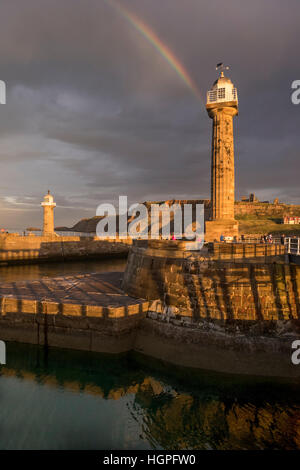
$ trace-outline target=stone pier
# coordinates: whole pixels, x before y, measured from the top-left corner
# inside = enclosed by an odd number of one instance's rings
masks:
[[[218,243],[210,244],[207,248],[197,252],[189,251],[187,242],[175,241],[148,241],[148,247],[135,243],[129,255],[123,285],[125,292],[132,296],[149,300],[160,299],[160,304],[157,308],[174,316],[180,321],[193,322],[214,322],[230,329],[234,325],[246,331],[251,329],[272,330],[275,322],[294,320],[299,322],[300,314],[300,270],[298,266],[285,263],[285,249],[282,245],[239,243],[234,244]]]
[[[130,253],[125,274],[121,273],[89,274],[2,284],[0,288],[0,336],[2,340],[32,343],[41,345],[101,352],[117,353],[135,351],[173,364],[192,368],[207,369],[231,373],[295,378],[299,377],[300,369],[291,363],[292,342],[300,338],[300,266],[285,263],[284,247],[280,245],[246,244],[210,244],[197,252],[190,251],[191,242],[154,240],[146,242],[135,242]]]
[[[71,260],[100,259],[118,257],[127,257],[132,240],[122,240],[100,239],[96,237],[64,236],[34,236],[36,235],[21,236],[17,234],[0,234],[0,265],[26,264],[51,262]]]
[[[45,278],[34,281],[23,281],[1,284],[0,291],[0,340],[14,341],[65,348],[91,351],[115,353],[125,352],[131,349],[135,338],[137,325],[141,318],[145,316],[149,308],[149,302],[141,299],[136,299],[129,296],[121,289],[122,273],[97,273],[53,278]]]

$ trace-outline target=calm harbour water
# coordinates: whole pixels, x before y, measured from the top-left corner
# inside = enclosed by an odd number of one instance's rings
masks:
[[[46,351],[41,347],[7,342],[7,364],[0,367],[0,449],[225,449],[300,449],[300,384],[290,384],[269,380],[193,371],[167,366],[135,354],[116,356],[75,351],[52,349]],[[110,262],[74,263],[19,267],[1,268],[0,280],[9,281],[83,272],[94,272],[124,269],[125,260],[115,260]]]

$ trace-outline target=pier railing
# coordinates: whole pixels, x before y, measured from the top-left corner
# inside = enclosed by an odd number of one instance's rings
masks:
[[[262,242],[262,239],[258,237],[245,237],[245,238],[240,240],[240,242],[251,243],[269,243],[271,242]],[[272,237],[272,241],[271,243],[276,244],[281,244],[281,238],[279,237]]]
[[[79,237],[90,237],[94,238],[97,236],[95,232],[89,233],[91,232],[85,232],[67,231],[56,231],[55,233],[60,236],[69,237],[69,236],[74,237],[72,236]]]
[[[257,237],[245,236],[244,237],[240,237],[236,240],[235,241],[233,237],[230,237],[230,241],[232,242],[245,243],[250,244],[248,243],[259,244],[284,244],[281,239],[281,237],[272,237],[272,239],[270,240],[264,241],[261,237]]]
[[[300,238],[295,238],[287,237],[285,240],[285,244],[287,253],[289,254],[296,255],[300,256]]]
[[[97,236],[95,232],[91,232],[91,233],[87,232],[67,231],[55,231],[55,232],[58,236],[67,237],[87,237],[94,238]],[[42,231],[32,231],[22,230],[16,229],[18,230],[9,230],[1,232],[0,233],[1,234],[12,234],[22,236],[29,236],[31,235],[40,236],[44,235]]]

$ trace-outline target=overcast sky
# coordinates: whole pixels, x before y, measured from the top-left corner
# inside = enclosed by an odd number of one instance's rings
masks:
[[[0,0],[0,78],[7,84],[7,105],[0,105],[0,226],[7,228],[21,228],[34,225],[41,226],[42,214],[39,204],[49,188],[57,201],[55,225],[72,225],[81,218],[95,216],[97,204],[109,201],[116,202],[119,195],[127,195],[131,201],[210,197],[210,162],[211,122],[206,113],[205,106],[147,39],[110,5],[102,0]],[[151,28],[172,51],[187,70],[204,98],[216,77],[215,64],[222,61],[231,67],[228,74],[239,91],[239,115],[235,120],[236,198],[254,191],[261,200],[271,200],[278,196],[281,201],[300,203],[299,180],[300,107],[291,103],[291,82],[300,78],[299,45],[300,0],[173,0],[118,0]]]

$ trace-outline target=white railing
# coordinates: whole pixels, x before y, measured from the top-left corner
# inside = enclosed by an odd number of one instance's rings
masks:
[[[244,239],[240,239],[239,241],[245,243],[261,243],[270,244],[268,243],[275,244],[281,244],[281,238],[279,237],[272,237],[272,241],[263,241],[261,237],[245,237]]]
[[[214,103],[231,101],[235,101],[238,102],[237,89],[233,88],[230,90],[223,88],[219,88],[217,89],[211,90],[207,92],[207,104]]]
[[[65,231],[64,231],[55,231],[55,232],[58,236],[71,237],[93,237],[93,238],[97,236],[95,232],[90,233],[88,232]],[[40,236],[44,235],[42,231],[35,231],[21,230],[18,229],[14,230],[6,230],[2,232],[0,230],[0,234],[16,234],[20,236],[29,236],[31,235]]]
[[[300,256],[300,238],[292,238],[288,237],[285,239],[285,243],[286,249],[288,254],[296,255]]]
[[[95,232],[93,233],[85,232],[67,231],[56,231],[55,233],[60,236],[69,237],[67,236],[76,237],[95,237],[97,236]]]

